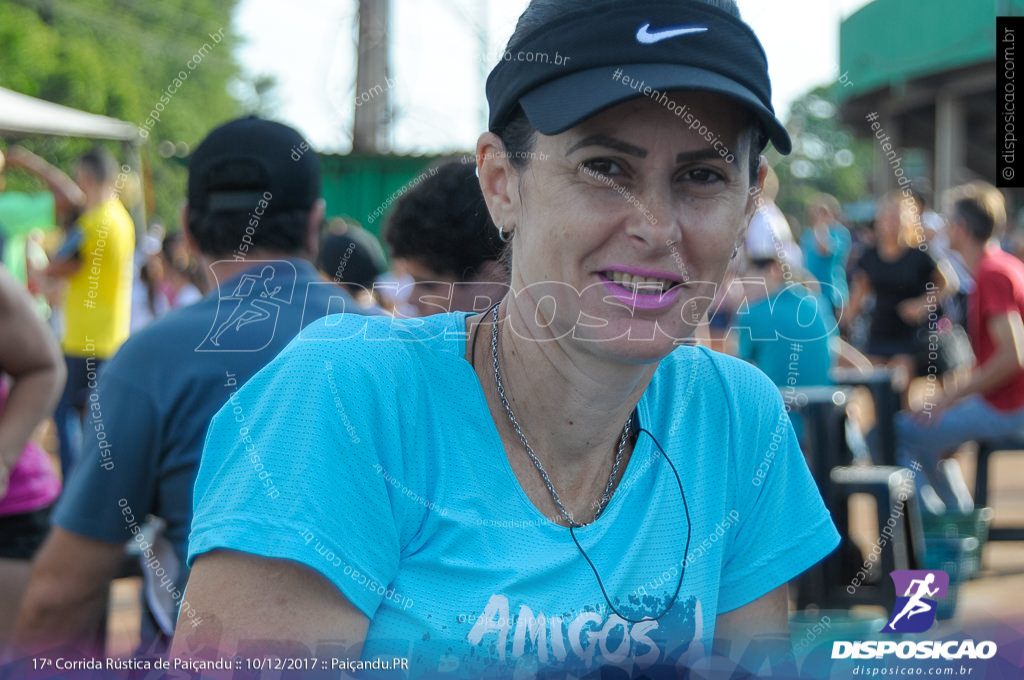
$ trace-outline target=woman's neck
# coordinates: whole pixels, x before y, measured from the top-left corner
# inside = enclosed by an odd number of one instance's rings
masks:
[[[588,352],[570,339],[554,339],[550,331],[536,326],[530,313],[519,309],[507,297],[500,307],[498,331],[498,363],[506,399],[522,430],[560,493],[565,490],[570,496],[575,485],[592,496],[594,486],[606,484],[610,464],[617,450],[624,426],[654,374],[657,365],[635,365],[611,361]],[[475,369],[483,387],[496,426],[510,452],[527,455],[497,394],[491,341],[493,328],[490,313],[470,320],[479,324],[475,339]]]

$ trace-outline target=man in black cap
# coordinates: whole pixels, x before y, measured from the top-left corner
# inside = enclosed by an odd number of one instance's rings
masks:
[[[293,160],[289,150],[303,139],[289,127],[255,118],[244,118],[215,129],[197,148],[190,161],[187,204],[183,210],[182,227],[189,245],[210,267],[218,289],[195,304],[171,313],[132,336],[105,367],[101,377],[89,376],[92,392],[84,425],[83,457],[68,481],[53,517],[54,526],[40,552],[18,622],[16,645],[26,652],[68,643],[95,654],[104,650],[93,646],[105,615],[108,587],[121,568],[127,542],[139,554],[145,583],[142,629],[142,651],[161,654],[180,614],[198,622],[183,593],[188,573],[184,558],[191,517],[194,479],[209,420],[245,381],[280,351],[307,324],[333,310],[359,311],[349,295],[323,280],[310,262],[315,259],[325,204],[320,197],[320,162],[315,153]],[[257,458],[250,466],[270,498],[279,493]],[[236,413],[240,439],[247,435],[246,413]],[[159,520],[145,528],[149,514]]]

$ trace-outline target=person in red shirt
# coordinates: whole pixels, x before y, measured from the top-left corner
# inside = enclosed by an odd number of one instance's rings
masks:
[[[975,365],[964,379],[951,381],[945,392],[937,394],[930,384],[923,409],[913,414],[898,414],[897,419],[898,450],[905,463],[915,460],[923,465],[916,478],[923,505],[930,512],[968,512],[973,509],[973,502],[957,465],[948,459],[960,444],[974,439],[1024,435],[1024,263],[1000,248],[996,240],[1006,223],[1004,199],[996,187],[978,182],[955,188],[950,193],[950,225],[948,231],[950,246],[962,255],[976,283],[976,289],[968,299],[968,330],[976,359]]]

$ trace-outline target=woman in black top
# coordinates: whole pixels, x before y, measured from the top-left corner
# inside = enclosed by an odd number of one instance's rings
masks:
[[[870,329],[865,352],[876,365],[904,366],[909,379],[916,376],[914,356],[918,346],[920,334],[926,332],[930,314],[937,320],[947,286],[947,277],[927,251],[927,245],[917,236],[922,232],[914,204],[901,201],[899,195],[891,195],[882,202],[875,224],[876,243],[861,256],[858,262],[859,270],[854,279],[851,300],[851,318],[856,317],[866,295],[873,294],[875,302],[870,314]]]

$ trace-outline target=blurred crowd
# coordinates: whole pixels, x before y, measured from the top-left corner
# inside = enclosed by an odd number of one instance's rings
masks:
[[[316,154],[291,159],[289,150],[303,139],[289,128],[250,117],[215,130],[191,159],[187,201],[180,225],[136,225],[123,203],[125,178],[114,156],[100,147],[84,155],[68,174],[17,145],[0,154],[0,173],[32,173],[48,187],[41,193],[0,192],[0,228],[4,267],[0,272],[0,369],[5,374],[0,409],[0,646],[16,637],[20,648],[62,641],[88,646],[102,636],[108,585],[122,571],[125,542],[140,556],[144,578],[143,647],[163,651],[181,611],[192,484],[208,421],[240,385],[316,317],[340,311],[415,317],[456,310],[483,312],[510,289],[504,244],[486,209],[472,162],[453,158],[396,201],[379,237],[345,216],[325,217]],[[785,215],[775,203],[779,182],[771,171],[758,196],[747,236],[696,340],[757,364],[782,389],[833,384],[836,367],[894,369],[905,413],[900,419],[901,455],[930,465],[921,482],[921,502],[934,513],[971,510],[971,497],[950,458],[949,444],[972,439],[974,430],[961,425],[955,438],[923,421],[961,419],[1024,432],[1024,374],[1018,366],[1024,342],[1019,310],[1024,303],[1024,238],[1011,228],[1001,193],[979,182],[958,187],[934,204],[924,188],[876,197],[870,223],[846,223],[840,202],[824,193],[811,198],[802,215]],[[262,140],[255,160],[240,151],[254,138]],[[866,420],[864,458],[872,456]]]

